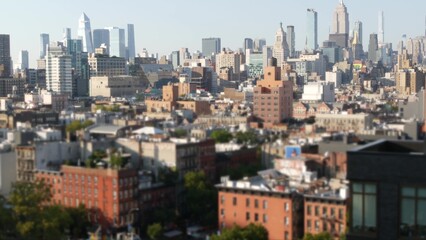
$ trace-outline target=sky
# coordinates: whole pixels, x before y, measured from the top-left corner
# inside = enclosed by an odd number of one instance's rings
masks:
[[[67,27],[72,28],[72,38],[76,37],[79,18],[84,11],[90,19],[92,29],[114,26],[126,28],[127,23],[133,23],[135,27],[136,50],[139,54],[144,47],[151,53],[168,54],[182,47],[187,47],[191,53],[201,49],[201,39],[205,37],[221,37],[222,47],[237,49],[242,47],[244,38],[265,38],[268,45],[273,45],[274,35],[281,21],[284,27],[290,25],[295,26],[296,40],[296,49],[301,50],[304,46],[306,35],[306,8],[314,8],[318,13],[318,36],[319,45],[328,38],[328,33],[331,28],[332,14],[340,0],[181,0],[74,0],[70,1],[58,0],[4,0],[1,5],[2,11],[0,15],[0,34],[11,34],[11,53],[13,61],[16,63],[19,50],[28,50],[30,57],[30,66],[35,68],[40,49],[40,33],[50,33],[50,41],[58,41],[62,39],[63,28]],[[349,12],[350,27],[352,30],[354,22],[358,20],[363,22],[363,38],[364,50],[368,49],[368,43],[369,33],[378,32],[378,12],[383,9],[385,16],[385,41],[393,43],[395,48],[403,33],[410,37],[425,35],[426,0],[343,0]]]

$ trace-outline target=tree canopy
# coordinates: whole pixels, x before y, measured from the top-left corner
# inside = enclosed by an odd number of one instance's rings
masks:
[[[215,130],[212,132],[210,137],[215,140],[216,143],[226,143],[230,141],[233,137],[233,135],[229,132],[228,131],[223,129],[218,129],[220,130]]]
[[[267,240],[268,238],[268,232],[265,227],[259,224],[255,224],[251,223],[246,227],[243,228],[236,225],[235,225],[231,228],[223,230],[220,235],[214,235],[211,240]]]
[[[78,120],[74,120],[76,121],[73,121],[69,124],[66,127],[66,131],[71,133],[75,133],[77,131],[88,127],[94,124],[94,122],[90,120],[85,120],[87,121],[82,122]]]
[[[151,240],[156,240],[160,239],[163,233],[163,229],[160,223],[156,223],[149,225],[147,229],[147,234]]]

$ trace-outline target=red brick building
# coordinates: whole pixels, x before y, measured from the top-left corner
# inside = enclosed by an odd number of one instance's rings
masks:
[[[305,233],[317,234],[323,232],[329,232],[334,238],[338,239],[341,234],[345,233],[346,229],[347,197],[341,198],[343,197],[333,194],[319,194],[315,195],[305,195],[304,202],[304,229]]]
[[[257,176],[246,180],[221,182],[217,187],[219,192],[218,197],[218,224],[220,229],[232,227],[235,224],[239,226],[244,227],[252,223],[258,223],[263,225],[268,231],[270,240],[289,240],[298,239],[303,236],[303,198],[298,194],[286,190],[284,186],[280,185],[273,186],[263,181],[261,176]]]
[[[139,208],[137,199],[138,193],[138,180],[137,171],[133,169],[122,169],[118,170],[109,168],[103,169],[95,169],[80,167],[66,166],[62,166],[61,172],[55,172],[40,171],[36,172],[36,179],[43,180],[52,186],[53,197],[52,201],[67,207],[77,207],[82,204],[89,209],[89,218],[94,223],[98,223],[104,227],[119,227],[126,226],[134,221],[134,214]]]

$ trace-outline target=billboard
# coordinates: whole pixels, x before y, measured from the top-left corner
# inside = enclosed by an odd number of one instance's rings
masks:
[[[299,157],[301,154],[301,147],[298,145],[288,145],[290,146],[285,146],[285,158],[290,158]]]

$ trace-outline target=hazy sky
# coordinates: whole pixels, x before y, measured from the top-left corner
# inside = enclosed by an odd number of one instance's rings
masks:
[[[318,13],[319,44],[326,40],[331,24],[333,11],[338,4],[339,0],[192,0],[105,0],[101,1],[89,0],[48,0],[3,0],[1,4],[2,12],[0,16],[0,33],[11,35],[11,48],[12,58],[16,63],[18,51],[22,49],[28,50],[30,55],[30,66],[35,66],[35,62],[39,55],[39,36],[41,32],[50,33],[50,41],[61,40],[63,28],[68,27],[72,28],[72,37],[76,36],[79,18],[83,11],[90,17],[92,29],[114,26],[125,28],[127,23],[135,24],[136,48],[138,54],[144,47],[151,53],[167,54],[182,47],[188,47],[191,53],[201,49],[201,37],[221,37],[223,47],[234,49],[242,47],[244,37],[259,38],[265,38],[268,45],[273,43],[273,39],[280,22],[285,26],[294,24],[296,35],[296,49],[303,49],[305,40],[306,14],[306,8],[314,8]],[[403,34],[407,34],[407,38],[425,34],[426,0],[344,0],[348,9],[351,29],[355,20],[363,21],[363,31],[364,51],[367,47],[369,33],[377,32],[378,18],[378,11],[383,10],[385,14],[385,41],[394,43],[394,49]]]

